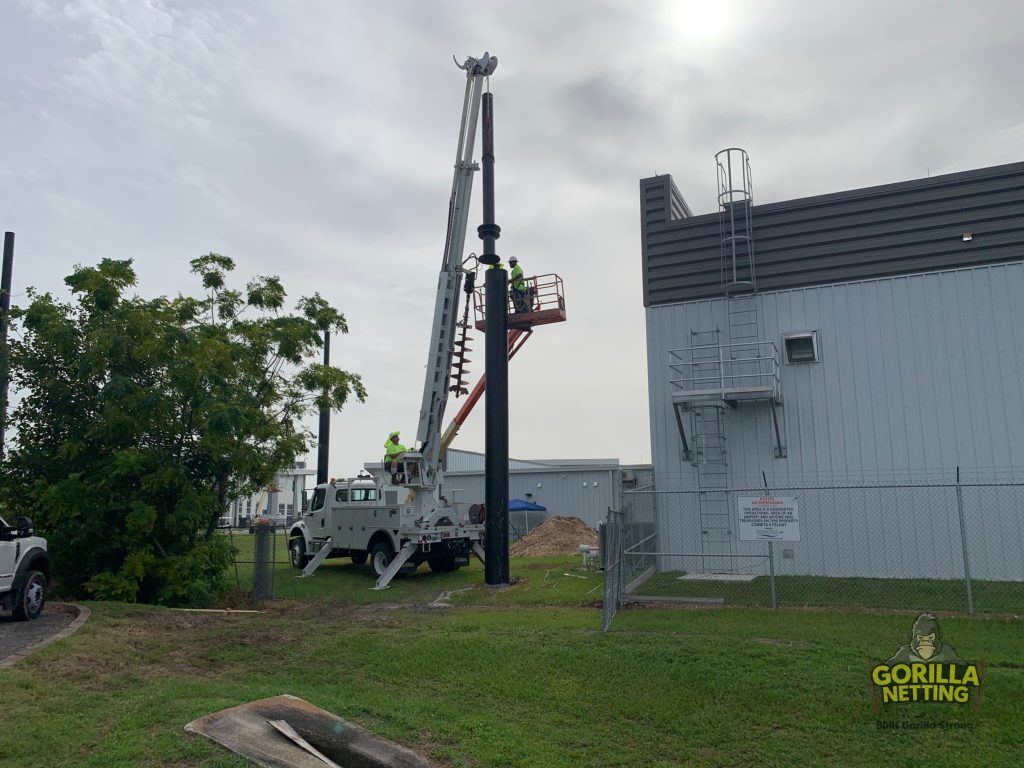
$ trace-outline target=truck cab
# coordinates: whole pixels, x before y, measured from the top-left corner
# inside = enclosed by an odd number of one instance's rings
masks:
[[[43,610],[50,571],[50,562],[45,539],[35,535],[31,520],[25,517],[19,518],[15,526],[11,526],[0,516],[0,610],[10,611],[16,620],[27,620],[37,618]]]

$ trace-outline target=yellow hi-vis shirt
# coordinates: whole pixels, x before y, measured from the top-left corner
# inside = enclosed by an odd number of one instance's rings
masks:
[[[512,288],[518,291],[522,291],[525,290],[525,282],[523,276],[523,269],[517,264],[512,270],[510,276],[510,281]]]
[[[386,453],[386,457],[390,459],[395,456],[408,450],[404,445],[394,443],[391,438],[398,433],[393,431],[385,443]]]

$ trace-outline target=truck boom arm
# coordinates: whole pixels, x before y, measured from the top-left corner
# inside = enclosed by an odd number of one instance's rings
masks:
[[[475,137],[485,80],[497,67],[497,59],[486,53],[479,59],[469,57],[460,67],[466,71],[467,79],[450,202],[444,255],[439,275],[424,387],[416,438],[420,446],[427,485],[435,485],[441,450],[440,432],[447,400],[462,276],[462,264],[474,172],[480,167],[473,160]]]

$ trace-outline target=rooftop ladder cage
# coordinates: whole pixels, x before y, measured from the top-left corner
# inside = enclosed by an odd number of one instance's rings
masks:
[[[669,351],[670,384],[674,402],[693,403],[723,401],[730,403],[741,400],[769,400],[775,403],[781,403],[781,393],[778,351],[773,341],[758,341],[723,344],[705,344]]]
[[[524,278],[526,285],[525,305],[529,311],[518,313],[511,291],[506,299],[509,329],[519,328],[526,329],[539,325],[565,321],[566,317],[563,282],[557,274],[546,274]],[[481,286],[475,289],[473,296],[474,316],[474,323],[477,330],[486,332],[485,286]]]
[[[749,157],[745,150],[738,148],[727,148],[716,154],[721,252],[721,281],[723,292],[727,295],[742,293],[756,292],[756,277],[754,263],[754,243],[752,229],[752,184]]]

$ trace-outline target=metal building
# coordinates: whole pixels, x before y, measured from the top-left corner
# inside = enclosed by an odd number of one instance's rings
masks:
[[[545,518],[555,516],[577,517],[593,528],[606,518],[609,507],[620,507],[622,490],[650,485],[653,481],[652,465],[621,465],[618,459],[509,460],[509,493],[511,500],[516,498],[542,505],[547,510],[539,516],[513,513],[511,517],[514,526],[523,534]],[[484,454],[462,450],[448,449],[443,492],[451,501],[482,502],[485,495]],[[367,470],[376,475],[382,471],[381,463],[364,464]]]
[[[706,490],[684,524],[661,528],[661,549],[696,550],[723,557],[746,550],[736,539],[734,500],[724,490],[762,485],[903,483],[962,475],[981,480],[1024,476],[1024,162],[765,205],[754,205],[748,158],[741,149],[719,152],[719,212],[695,217],[669,175],[640,181],[644,307],[646,311],[652,452],[659,487]],[[943,575],[949,552],[947,531],[933,531],[929,493],[909,489],[895,505],[915,524],[916,548],[865,554],[856,533],[881,523],[877,516],[893,513],[869,503],[811,510],[803,525],[818,526],[818,548],[796,547],[794,572],[834,575]],[[978,548],[976,567],[982,578],[1024,579],[1024,498],[990,509],[972,533]]]

